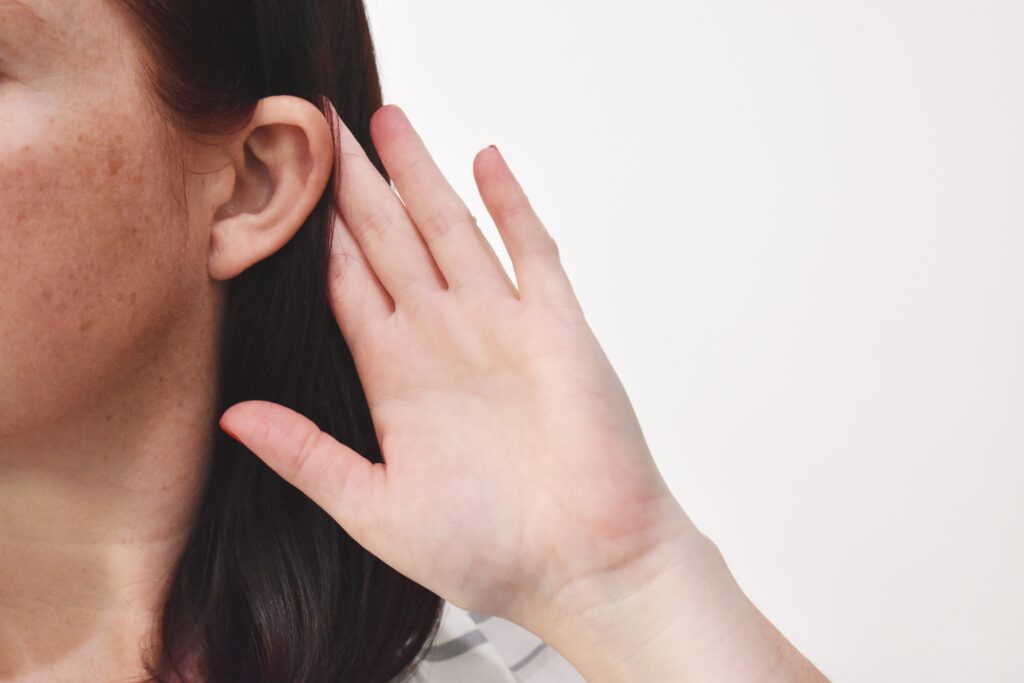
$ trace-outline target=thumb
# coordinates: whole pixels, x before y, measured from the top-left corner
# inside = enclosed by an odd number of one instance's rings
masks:
[[[234,405],[221,416],[219,423],[222,429],[249,449],[283,478],[305,494],[334,519],[356,541],[372,552],[373,539],[369,538],[375,505],[384,489],[385,469],[383,464],[373,463],[321,430],[314,422],[295,411],[275,403],[251,399]]]

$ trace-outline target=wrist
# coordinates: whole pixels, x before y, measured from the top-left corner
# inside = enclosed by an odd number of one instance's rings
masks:
[[[614,683],[640,681],[821,681],[826,680],[767,620],[740,589],[715,544],[691,523],[681,509],[677,533],[632,566],[608,576],[589,577],[566,587],[538,624],[523,624],[566,658],[589,683]]]

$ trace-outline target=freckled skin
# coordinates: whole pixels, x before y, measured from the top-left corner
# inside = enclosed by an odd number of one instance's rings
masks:
[[[141,651],[155,632],[167,582],[192,527],[209,460],[211,432],[216,428],[217,357],[226,281],[287,243],[323,194],[335,151],[326,120],[313,105],[297,98],[266,98],[255,107],[253,127],[203,145],[176,131],[161,111],[142,67],[144,48],[114,0],[21,0],[65,34],[52,50],[8,20],[11,4],[0,9],[0,219],[0,680],[18,683],[135,680],[141,675]]]
[[[82,417],[82,397],[109,391],[123,391],[127,382],[144,386],[143,374],[154,357],[164,358],[173,349],[197,344],[193,325],[189,342],[179,332],[188,317],[213,328],[216,298],[206,270],[208,239],[203,226],[191,227],[180,200],[182,177],[180,169],[161,158],[160,136],[166,134],[147,95],[141,73],[129,57],[135,54],[118,21],[97,22],[95,14],[111,11],[98,2],[60,0],[66,10],[90,28],[75,34],[67,55],[25,64],[0,85],[0,388],[0,439],[66,417]]]
[[[7,60],[0,84],[0,680],[77,682],[87,669],[102,681],[139,674],[139,643],[152,629],[165,576],[181,552],[185,531],[190,526],[209,448],[208,433],[215,420],[216,348],[224,285],[207,271],[213,207],[202,192],[209,183],[224,183],[225,176],[199,172],[222,166],[220,157],[186,145],[187,166],[198,174],[183,174],[179,159],[163,158],[168,128],[153,106],[131,35],[106,0],[25,0],[71,32],[60,54],[34,50],[31,40],[0,24],[0,39],[25,48],[23,58]],[[186,191],[192,215],[184,213]]]

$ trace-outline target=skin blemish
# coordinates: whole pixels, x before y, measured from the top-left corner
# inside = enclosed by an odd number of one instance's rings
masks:
[[[124,164],[123,158],[115,151],[112,150],[106,161],[106,168],[108,176],[116,176]]]

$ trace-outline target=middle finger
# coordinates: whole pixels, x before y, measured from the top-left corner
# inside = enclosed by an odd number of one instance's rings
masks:
[[[410,216],[424,238],[450,289],[467,289],[500,293],[518,297],[517,290],[471,213],[441,172],[422,140],[400,107],[392,104],[383,106],[375,115],[371,125],[376,147]]]

